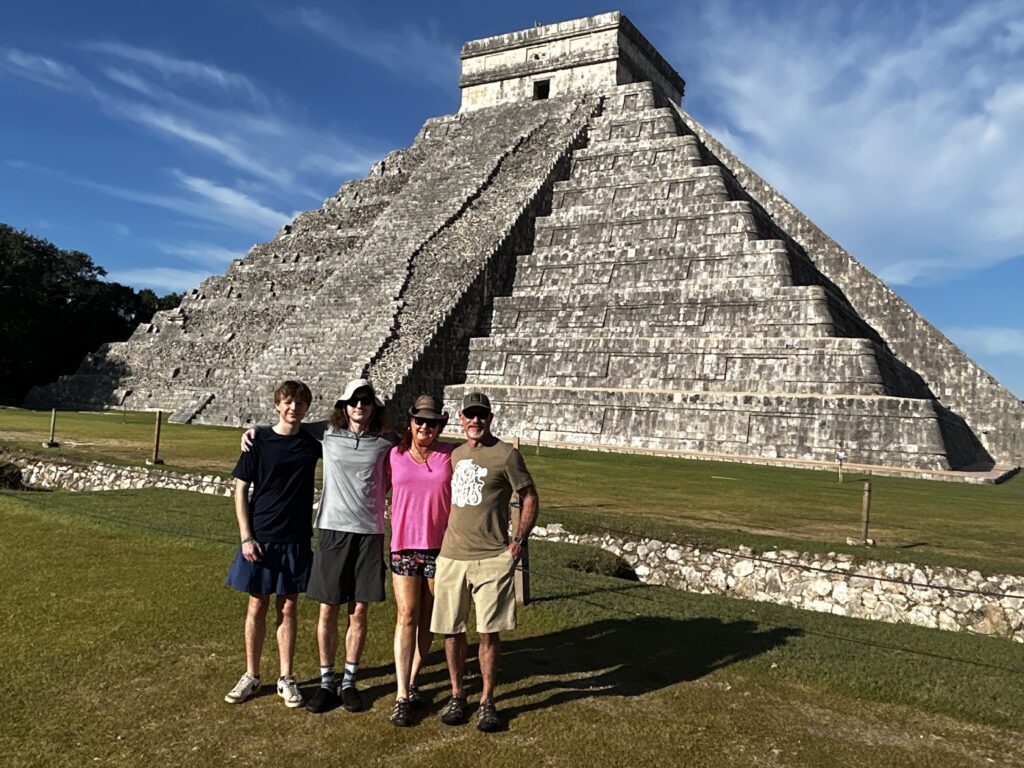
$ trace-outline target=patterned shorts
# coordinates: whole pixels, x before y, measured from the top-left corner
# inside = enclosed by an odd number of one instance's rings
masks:
[[[439,549],[431,549],[427,550],[402,550],[391,553],[391,573],[402,576],[418,576],[433,579],[436,571],[436,558],[440,551]]]

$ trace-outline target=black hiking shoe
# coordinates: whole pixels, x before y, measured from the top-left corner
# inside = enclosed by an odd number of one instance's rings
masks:
[[[345,710],[349,712],[358,712],[362,710],[363,706],[362,698],[356,687],[353,685],[342,689],[341,695],[342,705]]]
[[[411,708],[416,709],[420,709],[425,705],[425,701],[421,692],[416,684],[409,687],[408,694],[408,701]]]
[[[481,702],[479,706],[477,728],[482,732],[494,732],[499,730],[501,726],[501,721],[499,720],[495,706],[491,701],[486,702]]]
[[[310,712],[316,714],[321,714],[337,707],[338,703],[338,697],[335,691],[324,687],[318,687],[314,694],[305,705],[305,709]]]
[[[466,719],[466,701],[465,697],[460,697],[452,696],[449,700],[440,718],[443,724],[454,726],[465,724]]]
[[[408,699],[404,698],[398,698],[395,702],[393,710],[390,719],[391,723],[397,727],[409,727],[411,724],[410,711],[410,704]]]

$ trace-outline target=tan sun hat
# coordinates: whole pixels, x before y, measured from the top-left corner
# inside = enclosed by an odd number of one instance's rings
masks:
[[[384,407],[384,403],[377,394],[373,385],[368,379],[362,378],[350,380],[346,385],[344,390],[339,399],[335,404],[335,408],[340,408],[347,404],[352,398],[356,392],[362,389],[369,389],[374,398],[375,402],[378,407]]]

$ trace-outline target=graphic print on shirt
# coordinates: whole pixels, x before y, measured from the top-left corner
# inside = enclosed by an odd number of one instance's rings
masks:
[[[470,459],[461,459],[455,466],[451,483],[452,491],[452,504],[459,507],[478,506],[482,501],[482,490],[484,483],[483,479],[488,473],[487,468],[478,466]]]

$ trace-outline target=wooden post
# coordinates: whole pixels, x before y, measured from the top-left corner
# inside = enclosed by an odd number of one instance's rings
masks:
[[[541,449],[541,430],[537,429],[536,449],[535,453],[539,456]]]
[[[521,557],[516,566],[514,577],[514,585],[517,605],[528,605],[530,601],[529,560],[529,550],[528,541],[522,544]],[[520,509],[518,497],[510,498],[511,528],[513,535],[519,530],[520,516]],[[520,450],[520,439],[517,435],[514,439],[513,444],[516,450]]]
[[[42,443],[42,447],[55,448],[60,445],[55,440],[55,434],[56,410],[54,407],[51,411],[50,433],[48,441]]]
[[[154,440],[152,459],[146,462],[149,464],[158,465],[164,463],[162,459],[159,458],[159,448],[161,431],[162,411],[157,410],[156,414]]]
[[[870,510],[871,486],[870,481],[865,481],[864,486],[862,506],[862,538],[866,544],[868,541]]]

